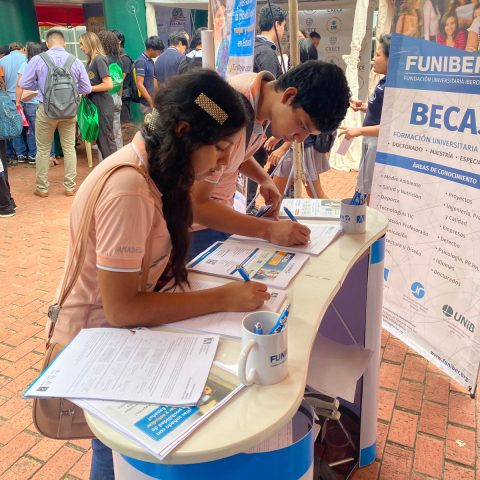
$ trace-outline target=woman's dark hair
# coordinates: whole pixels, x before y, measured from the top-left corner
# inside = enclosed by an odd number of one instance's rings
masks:
[[[98,36],[102,45],[106,55],[110,55],[119,60],[120,54],[120,48],[119,41],[116,35],[111,31],[103,30],[98,32]]]
[[[386,57],[389,58],[390,47],[391,43],[391,34],[382,34],[379,39],[379,43]]]
[[[292,103],[292,108],[302,108],[310,117],[315,126],[322,132],[329,132],[337,129],[346,114],[351,94],[346,77],[341,68],[333,64],[321,61],[310,60],[295,67],[279,77],[275,82],[275,91],[284,91],[290,87],[294,87],[298,90]]]
[[[36,55],[37,55],[43,52],[41,44],[34,42],[30,41],[26,43],[27,59],[29,61]]]
[[[448,39],[447,38],[447,35],[445,29],[446,24],[448,19],[453,16],[455,23],[455,29],[452,36],[455,39],[459,29],[459,23],[458,18],[455,12],[454,11],[450,11],[448,12],[447,12],[441,17],[439,25],[439,29],[440,33],[444,40]]]
[[[124,33],[116,29],[111,29],[112,33],[114,33],[120,43],[120,47],[123,48],[124,48],[125,44],[125,38]]]
[[[208,29],[205,27],[199,27],[193,33],[190,45],[190,50],[195,50],[197,47],[202,45],[201,33],[202,31]]]
[[[171,237],[172,251],[170,260],[176,285],[187,280],[185,261],[189,245],[188,229],[191,225],[193,220],[190,189],[194,181],[194,170],[191,159],[192,153],[201,146],[213,145],[224,138],[238,132],[246,123],[248,115],[241,96],[229,84],[213,71],[207,70],[200,70],[174,77],[160,88],[154,99],[155,108],[151,122],[142,129],[149,161],[149,174],[162,195],[164,217]],[[215,104],[229,116],[221,123],[215,119]],[[201,94],[208,104],[210,100],[214,109],[207,107],[203,108],[195,102]],[[175,129],[179,122],[186,122],[189,126],[178,136]]]

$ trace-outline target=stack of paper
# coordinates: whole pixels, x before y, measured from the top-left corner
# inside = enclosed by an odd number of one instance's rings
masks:
[[[305,245],[300,245],[284,247],[269,243],[264,240],[256,238],[245,237],[238,235],[232,235],[231,240],[248,241],[255,244],[260,244],[270,248],[284,248],[286,251],[303,253],[311,255],[318,255],[333,242],[336,238],[342,234],[342,229],[339,224],[314,224],[304,223],[310,230],[310,242]]]
[[[237,338],[241,337],[241,326],[243,318],[250,312],[218,312],[216,313],[199,316],[185,320],[176,322],[171,326],[188,330],[196,330]],[[269,287],[270,299],[258,310],[268,310],[278,312],[286,298],[286,293]],[[190,280],[190,289],[193,291],[201,290],[218,286],[218,284],[212,282],[196,280]]]
[[[83,329],[24,393],[24,397],[50,398],[59,397],[74,399],[92,399],[137,402],[146,402],[169,405],[195,405],[201,397],[218,345],[219,335],[205,334],[201,335],[155,331],[146,329],[132,330],[109,328]]]
[[[340,200],[322,199],[311,199],[295,198],[293,199],[283,199],[281,207],[279,211],[279,216],[287,217],[283,207],[288,208],[296,218],[301,219],[333,220],[339,220],[340,216]]]
[[[236,376],[217,366],[213,366],[202,394],[197,406],[191,407],[174,407],[159,405],[91,400],[73,400],[77,405],[103,421],[162,460],[212,414],[239,392],[244,387]]]
[[[257,246],[253,243],[229,239],[225,242],[217,242],[193,259],[186,267],[191,270],[213,275],[236,279],[242,279],[236,268],[241,264],[248,273],[252,280],[262,282],[276,288],[285,289],[293,278],[300,270],[309,257],[303,253],[296,253],[264,246]]]

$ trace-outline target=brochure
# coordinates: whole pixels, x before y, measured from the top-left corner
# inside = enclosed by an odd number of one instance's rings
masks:
[[[273,248],[285,248],[286,251],[303,253],[311,255],[318,255],[330,245],[336,238],[342,234],[342,227],[338,224],[330,224],[320,223],[314,224],[304,223],[310,230],[310,242],[305,245],[298,245],[286,247],[282,247],[266,242],[265,240],[237,235],[229,237],[233,240],[237,240],[242,241],[246,240],[254,243],[258,243]]]
[[[282,217],[287,217],[283,207],[288,208],[293,214],[293,215],[299,219],[335,220],[339,220],[340,216],[340,200],[322,199],[311,199],[296,198],[292,199],[283,199],[279,214]]]
[[[192,270],[207,274],[242,280],[237,268],[240,264],[247,271],[251,280],[259,281],[276,288],[285,289],[310,256],[303,253],[298,253],[256,245],[248,242],[229,239],[224,242],[217,242],[193,259],[186,267]]]
[[[180,407],[135,403],[71,399],[75,403],[133,441],[150,452],[155,456],[162,460],[210,416],[239,392],[244,386],[236,376],[214,364],[211,370],[201,397],[196,406],[186,407]]]
[[[195,405],[201,396],[217,349],[219,336],[211,334],[172,333],[145,329],[134,330],[111,328],[92,328],[82,330],[25,392],[24,397],[50,398],[55,397],[143,402],[157,403],[171,405]]]

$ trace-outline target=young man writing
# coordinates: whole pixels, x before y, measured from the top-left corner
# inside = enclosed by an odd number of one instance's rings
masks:
[[[253,155],[264,142],[264,131],[271,122],[272,135],[279,139],[302,142],[308,135],[336,129],[344,117],[349,106],[350,92],[344,73],[338,66],[324,62],[310,61],[296,67],[275,80],[270,72],[241,74],[232,78],[230,83],[250,101],[255,115],[253,132],[246,148],[246,130],[239,134],[229,148],[230,154],[227,164],[218,172],[207,179],[195,183],[192,195],[195,221],[208,229],[195,231],[192,235],[191,257],[204,249],[212,243],[234,233],[263,239],[279,245],[307,244],[310,230],[305,226],[289,220],[272,221],[245,215],[234,211],[232,207],[238,172],[242,173],[260,184],[260,194],[264,197],[266,204],[271,204],[276,219],[282,197],[265,170],[253,160]]]

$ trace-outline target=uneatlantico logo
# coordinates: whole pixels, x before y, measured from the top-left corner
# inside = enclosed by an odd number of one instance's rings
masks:
[[[327,22],[326,27],[327,25],[327,30],[331,33],[338,33],[341,29],[342,24],[341,20],[337,17],[330,18]]]
[[[475,329],[475,325],[470,321],[462,314],[455,310],[452,306],[446,304],[442,306],[442,311],[445,317],[450,318],[453,316],[453,318],[458,324],[462,326],[470,332],[474,333]]]
[[[419,282],[414,282],[411,286],[411,291],[415,298],[420,299],[424,297],[425,295],[425,290],[423,285]]]

